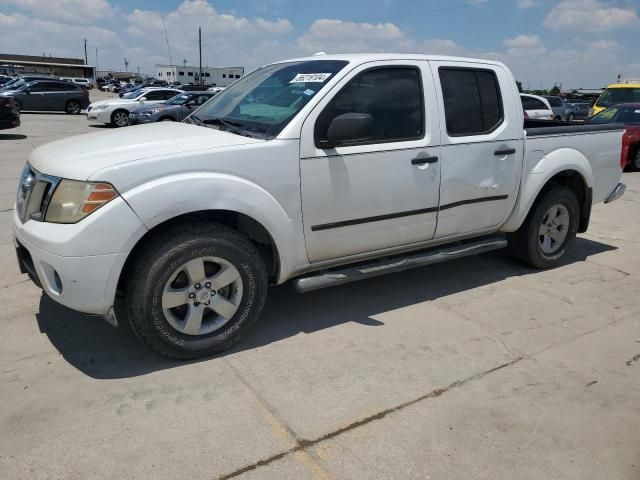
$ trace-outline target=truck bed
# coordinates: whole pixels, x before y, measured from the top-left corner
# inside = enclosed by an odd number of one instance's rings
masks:
[[[525,173],[538,174],[550,169],[555,169],[557,164],[561,164],[579,172],[592,182],[593,203],[603,202],[619,182],[622,167],[619,153],[621,149],[622,139],[625,127],[620,124],[584,124],[576,122],[525,120]]]
[[[621,124],[586,124],[582,122],[571,122],[555,120],[547,120],[525,119],[524,123],[524,127],[527,137],[540,136],[549,136],[599,132],[623,130],[626,128]]]

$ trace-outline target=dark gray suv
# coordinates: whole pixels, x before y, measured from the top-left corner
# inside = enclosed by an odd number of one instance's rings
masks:
[[[49,80],[38,80],[26,84],[15,90],[1,92],[0,96],[12,96],[19,110],[50,111],[64,111],[70,114],[78,114],[90,104],[88,91],[79,85],[70,82]]]

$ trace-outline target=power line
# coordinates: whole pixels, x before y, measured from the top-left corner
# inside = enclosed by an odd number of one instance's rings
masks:
[[[418,16],[430,14],[448,12],[462,9],[471,8],[507,1],[508,0],[479,0],[451,6],[431,9],[404,14],[384,17],[372,18],[359,20],[363,22],[378,22]]]

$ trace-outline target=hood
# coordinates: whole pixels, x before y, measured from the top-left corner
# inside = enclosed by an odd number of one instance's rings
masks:
[[[183,123],[161,122],[152,124],[129,127],[71,137],[46,144],[35,149],[30,156],[29,162],[34,168],[42,173],[77,180],[87,180],[94,173],[106,168],[155,157],[161,157],[205,150],[209,150],[263,142],[264,140],[250,138],[211,128]]]

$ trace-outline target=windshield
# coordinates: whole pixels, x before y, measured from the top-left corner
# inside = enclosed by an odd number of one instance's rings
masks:
[[[191,98],[192,98],[192,95],[183,94],[179,94],[171,98],[165,102],[164,103],[168,105],[181,105],[185,103]]]
[[[16,79],[16,81],[11,83],[4,86],[7,90],[15,90],[20,89],[27,85],[27,83],[24,79],[20,78],[21,79]]]
[[[608,107],[623,103],[631,103],[640,102],[640,88],[610,88],[605,91],[596,104],[601,107]]]
[[[139,94],[139,88],[135,88],[135,89],[123,94],[122,98],[127,99],[136,98]]]
[[[189,122],[229,129],[235,133],[262,138],[274,138],[292,119],[348,62],[327,60],[312,60],[268,65],[253,72],[218,94],[188,119]]]
[[[611,107],[595,115],[590,119],[589,118],[589,123],[615,123],[615,118],[619,110],[619,109],[615,107]]]

